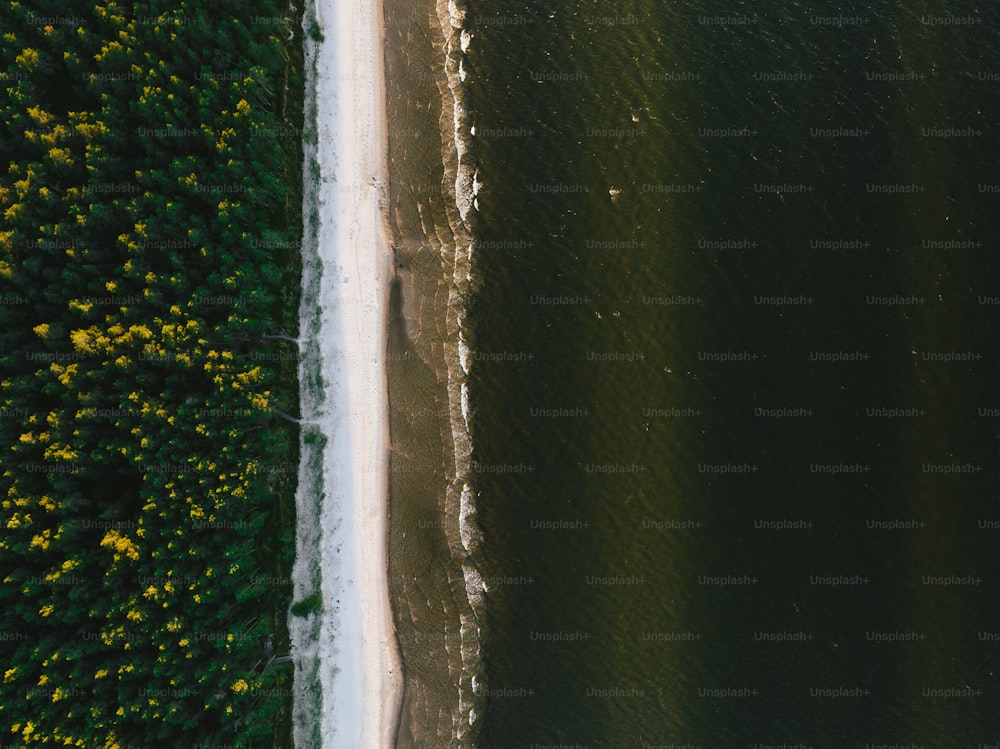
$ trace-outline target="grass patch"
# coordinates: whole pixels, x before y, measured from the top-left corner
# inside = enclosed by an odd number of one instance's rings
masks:
[[[322,597],[318,594],[312,594],[301,601],[297,602],[291,606],[291,613],[296,616],[304,618],[314,613],[319,613],[322,608]]]

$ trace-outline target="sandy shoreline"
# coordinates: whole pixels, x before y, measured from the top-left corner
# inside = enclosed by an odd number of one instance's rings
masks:
[[[323,621],[318,649],[324,708],[319,718],[324,748],[389,749],[395,741],[403,683],[389,596],[387,572],[387,480],[389,443],[385,362],[388,295],[392,256],[386,237],[381,203],[387,170],[382,3],[378,0],[315,0],[315,12],[325,39],[316,46],[317,157],[321,176],[317,246],[322,265],[320,347],[325,393],[317,424],[327,439],[323,463],[325,497],[321,512]]]

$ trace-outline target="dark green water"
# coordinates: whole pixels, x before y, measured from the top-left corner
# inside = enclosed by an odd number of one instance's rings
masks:
[[[469,5],[468,86],[481,182],[474,272],[481,286],[471,305],[474,472],[483,539],[481,569],[489,586],[479,744],[488,749],[557,745],[597,747],[780,745],[974,747],[1000,741],[1000,604],[998,453],[1000,446],[997,340],[1000,318],[997,119],[1000,114],[1000,10],[971,2],[862,4],[626,2],[557,5],[478,1]]]

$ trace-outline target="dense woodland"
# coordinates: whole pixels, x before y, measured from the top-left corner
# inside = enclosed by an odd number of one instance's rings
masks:
[[[292,592],[287,580],[294,528],[290,517],[297,462],[297,427],[284,416],[297,410],[295,331],[297,326],[301,158],[301,53],[296,10],[271,0],[125,3],[30,0],[0,7],[0,214],[0,620],[0,745],[52,744],[85,747],[167,747],[199,744],[274,746],[290,685],[290,664],[268,662],[288,649],[282,626]]]

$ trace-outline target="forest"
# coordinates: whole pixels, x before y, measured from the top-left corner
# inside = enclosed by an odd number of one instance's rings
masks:
[[[192,2],[97,2],[33,0],[0,7],[0,122],[0,525],[0,744],[98,747],[224,745],[287,746],[291,677],[285,620],[290,604],[298,441],[297,332],[301,228],[301,10],[273,0]]]

